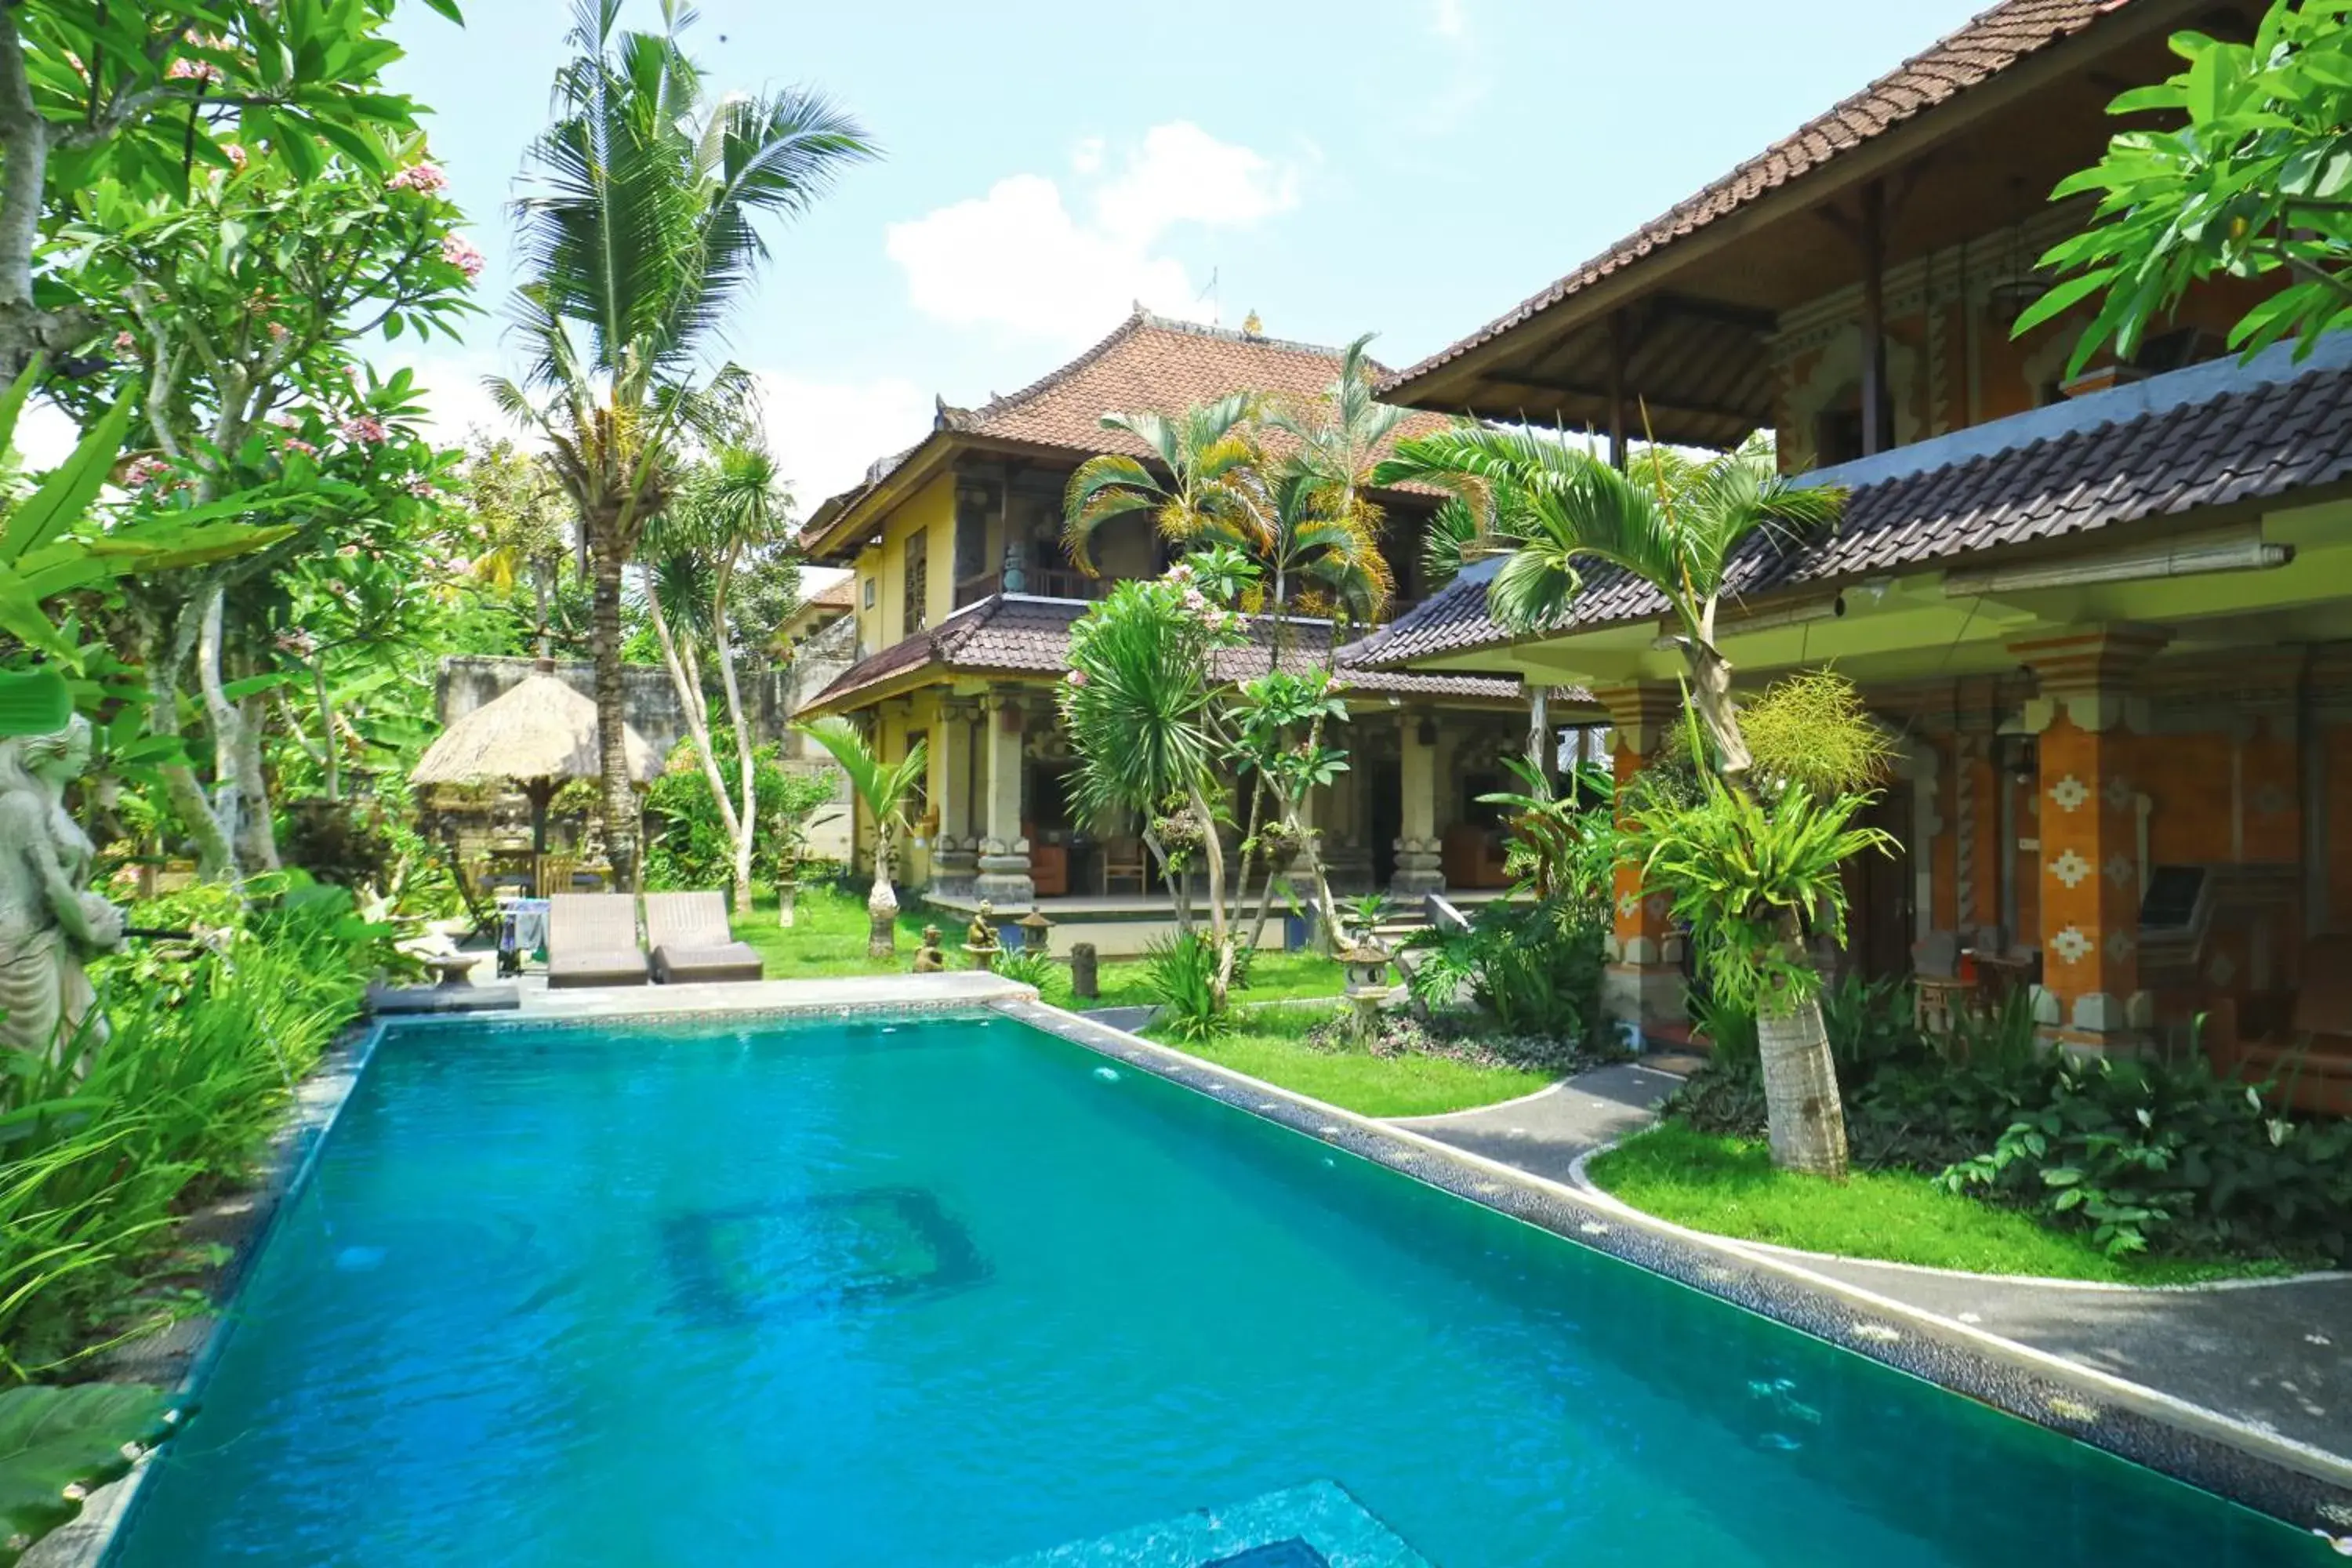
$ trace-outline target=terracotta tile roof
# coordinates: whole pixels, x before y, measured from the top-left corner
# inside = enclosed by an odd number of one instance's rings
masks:
[[[814,699],[809,706],[824,710],[908,672],[933,668],[960,674],[1058,674],[1066,668],[1070,628],[1089,605],[1078,601],[995,595],[957,612],[935,627],[902,641],[852,666]],[[1418,674],[1342,666],[1350,688],[1376,694],[1517,702],[1520,687],[1514,679],[1465,675]],[[1221,652],[1215,672],[1223,679],[1238,680],[1264,671],[1272,643],[1271,623],[1260,618],[1251,625],[1253,647]],[[1294,624],[1284,667],[1300,670],[1323,662],[1311,644],[1320,632],[1319,623]]]
[[[1727,572],[1727,599],[1911,568],[1932,567],[2011,546],[2089,533],[2109,527],[2352,480],[2352,364],[2322,363],[2300,374],[1970,457],[1966,460],[1853,485],[1838,530],[1814,544],[1793,548],[1759,534],[1737,552]],[[1513,641],[1485,612],[1486,581],[1457,580],[1391,626],[1340,651],[1343,658],[1388,666]],[[1654,588],[1621,572],[1603,568],[1591,573],[1570,616],[1549,631],[1556,635],[1663,616],[1669,607]]]
[[[803,546],[813,546],[841,515],[932,441],[945,435],[1063,449],[1078,458],[1115,452],[1139,458],[1150,456],[1145,446],[1124,433],[1101,427],[1104,414],[1153,411],[1174,415],[1190,405],[1246,391],[1306,401],[1325,394],[1336,378],[1341,350],[1161,318],[1139,309],[1114,331],[1077,357],[1021,390],[968,410],[940,402],[932,437],[875,462],[860,487],[824,502],[803,532]],[[1401,429],[1402,437],[1429,433],[1445,423],[1438,415],[1414,414]]]
[[[1410,397],[1415,381],[1625,268],[1791,184],[1866,142],[1940,105],[2055,43],[2081,34],[2133,0],[2004,0],[1864,88],[1475,332],[1389,379],[1382,390]]]
[[[825,608],[852,609],[855,604],[855,578],[845,577],[803,600],[803,606],[814,608]]]

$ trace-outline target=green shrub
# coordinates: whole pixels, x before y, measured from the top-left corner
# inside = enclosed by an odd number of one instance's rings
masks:
[[[1047,953],[1009,947],[1000,952],[991,966],[1000,977],[1037,989],[1042,999],[1056,1003],[1066,999],[1071,989],[1066,970]]]
[[[1408,983],[1417,1000],[1431,1008],[1443,1008],[1465,981],[1476,1005],[1492,1016],[1501,1033],[1581,1041],[1595,1031],[1600,1018],[1600,983],[1604,966],[1601,926],[1580,903],[1562,898],[1525,905],[1492,902],[1473,917],[1469,930],[1416,941],[1423,954]]]
[[[386,952],[390,930],[359,919],[349,892],[293,876],[248,884],[249,911],[224,889],[198,889],[140,908],[133,923],[204,932],[196,945],[139,944],[93,970],[111,1036],[100,1045],[92,1029],[59,1058],[16,1052],[0,1077],[0,1384],[57,1369],[87,1354],[108,1338],[164,1322],[183,1305],[151,1283],[168,1261],[176,1216],[250,1173],[301,1079],[356,1011],[369,973]]]
[[[1235,1024],[1229,1011],[1218,1005],[1213,984],[1218,959],[1214,944],[1194,931],[1151,942],[1144,966],[1143,989],[1156,1007],[1153,1026],[1181,1045],[1198,1044],[1233,1033]]]
[[[691,738],[678,742],[646,796],[646,877],[648,889],[663,890],[728,888],[733,879],[733,849]],[[776,744],[755,748],[753,778],[760,826],[753,844],[754,881],[772,884],[805,842],[806,828],[836,796],[838,775],[784,768]],[[739,786],[739,765],[732,730],[723,726],[711,731],[720,773],[731,792]]]

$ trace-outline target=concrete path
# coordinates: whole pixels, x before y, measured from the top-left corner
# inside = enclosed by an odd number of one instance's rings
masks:
[[[2352,1275],[2155,1289],[2017,1279],[1907,1268],[1743,1242],[1732,1243],[1957,1323],[2135,1384],[2352,1463]],[[1396,1124],[1455,1147],[1607,1199],[1575,1167],[1579,1158],[1648,1126],[1679,1077],[1643,1064],[1619,1064],[1581,1074],[1529,1099],[1439,1117],[1401,1120]]]
[[[1633,1134],[1654,1120],[1656,1106],[1683,1081],[1678,1076],[1636,1063],[1621,1063],[1587,1071],[1528,1098],[1480,1109],[1438,1116],[1399,1120],[1398,1124],[1437,1141],[1557,1182],[1572,1184],[1574,1161],[1588,1152]]]

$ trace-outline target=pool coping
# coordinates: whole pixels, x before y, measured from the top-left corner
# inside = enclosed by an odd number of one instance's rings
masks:
[[[258,1175],[250,1219],[215,1287],[212,1307],[186,1321],[195,1337],[174,1395],[188,1398],[222,1350],[245,1274],[306,1179],[376,1048],[388,1033],[583,1027],[658,1022],[802,1019],[873,1015],[1003,1016],[1802,1332],[2337,1542],[2352,1537],[2352,1459],[2267,1433],[2217,1412],[1808,1269],[1797,1260],[1660,1221],[1621,1204],[1452,1146],[1402,1125],[1347,1110],[1042,1002],[1024,985],[936,987],[883,980],[869,999],[735,994],[701,1006],[630,1007],[638,992],[607,992],[560,1014],[523,1012],[390,1017],[354,1026],[301,1086],[278,1147]],[[134,1509],[149,1464],[145,1458],[125,1477],[90,1494],[80,1515],[28,1549],[19,1568],[100,1568]]]
[[[870,1016],[982,1016],[995,1005],[1035,1000],[1035,989],[994,976],[960,971],[948,975],[857,977],[852,980],[575,990],[562,994],[560,1006],[467,1012],[401,1014],[356,1020],[340,1035],[311,1075],[296,1086],[294,1100],[247,1193],[228,1259],[210,1284],[208,1305],[152,1337],[130,1342],[101,1366],[121,1381],[159,1381],[138,1373],[139,1363],[182,1369],[171,1384],[173,1400],[187,1409],[231,1337],[233,1311],[249,1267],[266,1247],[278,1219],[307,1182],[322,1147],[387,1034],[585,1027],[697,1021],[793,1021]],[[154,1452],[152,1448],[124,1476],[89,1493],[78,1516],[34,1542],[18,1560],[18,1568],[101,1568],[117,1537],[131,1521]]]
[[[1583,1191],[1432,1139],[1409,1126],[1355,1113],[1040,1002],[1011,1001],[992,1004],[992,1010],[1594,1250],[1602,1252],[1811,1336],[2337,1542],[2352,1540],[2352,1458],[2286,1438],[2198,1405],[1810,1269],[1801,1261],[1656,1219],[1595,1191]]]

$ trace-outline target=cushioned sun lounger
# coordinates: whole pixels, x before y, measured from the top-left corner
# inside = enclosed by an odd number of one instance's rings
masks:
[[[552,988],[633,985],[646,984],[649,977],[648,962],[637,941],[635,899],[628,894],[556,894],[550,899],[548,916],[548,984]]]
[[[662,983],[749,982],[763,979],[762,961],[756,948],[731,938],[721,893],[715,891],[646,893],[646,912],[648,942],[652,949],[654,976]]]

